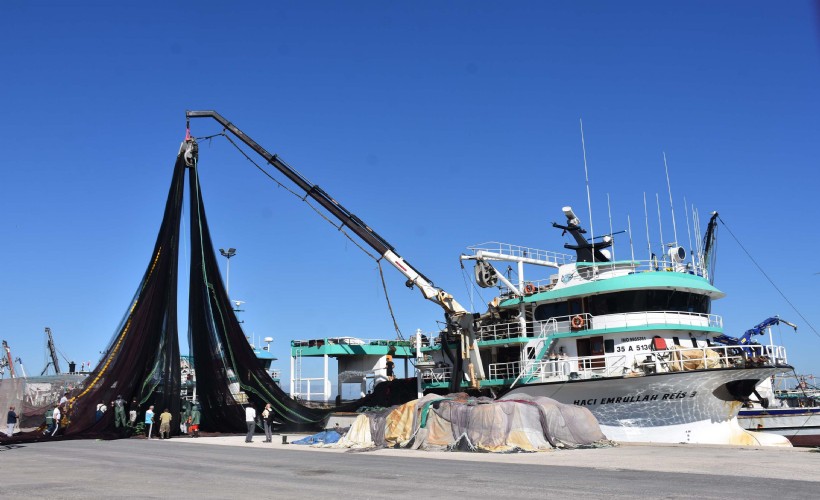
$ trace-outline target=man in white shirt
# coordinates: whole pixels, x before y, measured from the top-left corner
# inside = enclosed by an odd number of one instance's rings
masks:
[[[246,417],[246,422],[248,430],[245,442],[251,444],[253,435],[255,430],[255,426],[256,412],[254,408],[251,404],[248,404],[245,409]]]
[[[53,424],[54,428],[50,436],[55,436],[60,426],[61,413],[61,409],[59,403],[54,409],[52,414]]]

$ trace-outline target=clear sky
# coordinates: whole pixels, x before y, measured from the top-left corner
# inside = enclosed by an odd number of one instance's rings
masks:
[[[0,232],[4,254],[0,275],[0,334],[32,374],[45,364],[44,326],[52,327],[59,349],[74,361],[97,361],[124,313],[147,265],[161,219],[176,153],[185,131],[185,109],[215,109],[318,184],[387,239],[414,266],[462,302],[482,312],[491,293],[471,294],[457,259],[467,246],[491,240],[560,251],[565,240],[549,223],[562,220],[561,207],[570,204],[589,223],[579,125],[583,118],[595,230],[608,230],[607,194],[616,232],[632,221],[637,257],[646,258],[643,195],[650,200],[650,233],[654,246],[660,241],[655,194],[661,199],[664,240],[673,240],[662,153],[667,155],[676,210],[678,239],[686,243],[683,197],[700,211],[702,220],[714,209],[804,318],[799,316],[721,226],[716,283],[728,296],[712,305],[734,336],[775,313],[800,325],[778,332],[799,372],[820,372],[820,310],[818,170],[820,127],[820,44],[817,4],[805,1],[649,2],[402,2],[56,2],[0,1],[0,173]],[[243,301],[246,334],[275,337],[274,351],[286,373],[290,340],[328,336],[395,338],[376,264],[300,201],[261,175],[223,139],[201,144],[200,175],[214,244],[238,248],[229,279],[232,298]],[[438,307],[405,288],[402,275],[385,268],[388,291],[402,333],[435,330],[442,315]],[[192,121],[195,136],[219,132],[215,121]],[[187,352],[185,296],[180,301],[182,352]],[[188,246],[182,248],[181,290],[186,293]],[[615,247],[624,257],[630,247],[622,234]]]

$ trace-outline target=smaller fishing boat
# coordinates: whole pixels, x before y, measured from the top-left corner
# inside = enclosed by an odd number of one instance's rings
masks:
[[[758,399],[750,401],[738,414],[738,421],[744,429],[783,435],[795,446],[820,446],[820,389],[816,384],[815,375],[800,375],[792,374],[772,377],[757,386]]]

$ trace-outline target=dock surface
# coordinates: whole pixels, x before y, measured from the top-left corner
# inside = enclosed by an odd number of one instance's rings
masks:
[[[399,498],[410,495],[417,498],[450,498],[467,495],[485,498],[572,498],[579,497],[604,498],[770,498],[775,494],[779,499],[815,497],[819,481],[820,454],[811,449],[676,445],[621,445],[613,448],[506,454],[443,452],[386,449],[364,452],[283,444],[281,436],[275,434],[273,443],[263,443],[260,435],[250,444],[240,435],[192,439],[185,437],[163,440],[132,439],[112,441],[82,440],[39,443],[2,447],[3,498],[87,499],[92,498],[283,498]],[[290,434],[288,442],[302,437]]]

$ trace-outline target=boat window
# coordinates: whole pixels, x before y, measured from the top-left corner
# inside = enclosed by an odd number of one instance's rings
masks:
[[[612,314],[652,311],[664,311],[687,312],[702,314],[710,314],[711,300],[708,296],[685,292],[665,290],[636,290],[617,292],[586,297],[583,302],[577,299],[566,302],[547,303],[539,304],[534,311],[535,320],[544,321],[554,317],[560,317],[588,312],[594,316]]]
[[[615,343],[614,339],[607,339],[605,340],[604,341],[604,347],[605,353],[613,353],[615,349],[614,345]]]
[[[680,342],[679,337],[672,337],[673,342],[676,346],[680,346],[681,345]]]
[[[540,321],[544,321],[554,317],[559,317],[569,315],[567,302],[559,302],[557,303],[551,303],[541,304],[536,307],[534,315],[536,320]]]
[[[599,295],[588,297],[588,310],[591,314],[596,315],[650,311],[673,311],[706,314],[710,313],[711,301],[708,296],[671,290],[633,290]]]

